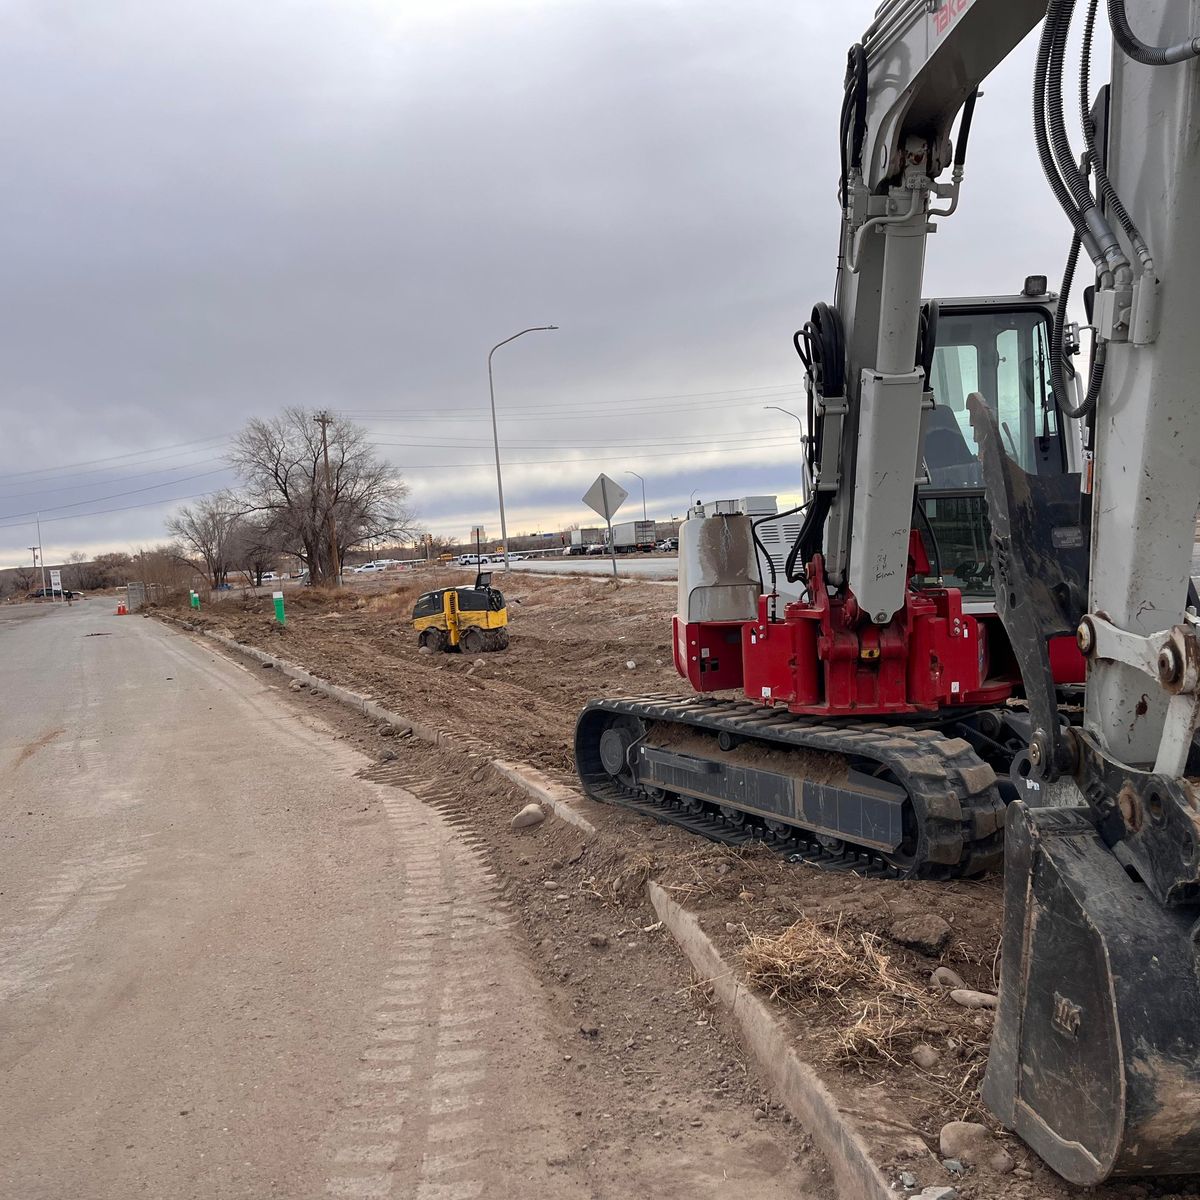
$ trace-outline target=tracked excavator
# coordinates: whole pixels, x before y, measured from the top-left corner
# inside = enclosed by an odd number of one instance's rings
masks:
[[[1004,863],[1005,892],[1000,1004],[982,1095],[992,1111],[1070,1182],[1092,1185],[1111,1176],[1200,1171],[1200,756],[1193,745],[1200,711],[1200,637],[1190,570],[1200,485],[1200,335],[1200,0],[1105,0],[1113,43],[1109,81],[1093,92],[1091,60],[1099,0],[886,0],[849,56],[839,134],[841,223],[836,293],[795,336],[809,388],[811,494],[782,570],[762,555],[762,523],[743,516],[688,519],[681,531],[675,662],[697,696],[629,696],[590,702],[576,724],[576,767],[588,793],[732,842],[756,838],[815,866],[894,876],[969,876]],[[1031,131],[1046,178],[1073,236],[1058,297],[1028,286],[1020,301],[921,302],[927,237],[959,208],[976,101],[984,78],[1040,23]],[[1090,258],[1088,370],[1067,309],[1081,250]],[[1074,145],[1064,95],[1072,22],[1083,15]],[[1034,180],[1008,179],[1010,212],[1036,204]]]

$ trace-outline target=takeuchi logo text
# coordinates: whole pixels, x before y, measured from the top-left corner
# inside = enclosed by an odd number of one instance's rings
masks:
[[[944,35],[964,11],[971,6],[972,0],[942,0],[934,15],[935,31],[938,36]]]

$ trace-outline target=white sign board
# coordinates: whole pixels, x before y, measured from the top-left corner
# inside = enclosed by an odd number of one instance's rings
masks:
[[[52,593],[57,594],[62,592],[61,569],[51,569],[49,573],[50,575],[51,589]]]
[[[584,503],[608,521],[610,521],[628,496],[628,492],[602,472],[582,498]]]

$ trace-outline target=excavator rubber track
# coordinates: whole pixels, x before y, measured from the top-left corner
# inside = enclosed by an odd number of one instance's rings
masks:
[[[761,843],[795,861],[822,869],[891,878],[948,878],[977,876],[1002,866],[1005,810],[993,769],[964,741],[921,726],[862,721],[841,724],[807,718],[746,702],[651,695],[591,701],[578,717],[575,747],[576,767],[586,793],[598,801],[622,806],[726,844]],[[761,812],[736,811],[660,788],[640,786],[630,772],[612,773],[601,758],[601,738],[617,722],[639,722],[651,750],[655,734],[683,727],[690,734],[712,735],[711,761],[719,765],[725,755],[717,740],[776,751],[814,751],[842,758],[901,787],[907,798],[907,820],[915,825],[912,856],[895,856],[844,838],[832,839],[814,829],[762,819]]]

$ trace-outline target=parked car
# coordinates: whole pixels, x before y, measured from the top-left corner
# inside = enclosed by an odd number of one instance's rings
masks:
[[[590,556],[595,555],[604,555],[607,551],[607,547],[602,544],[594,544],[588,546],[586,549],[586,554]]]
[[[659,552],[674,552],[678,551],[678,539],[674,537],[670,537],[661,541],[656,547]]]

